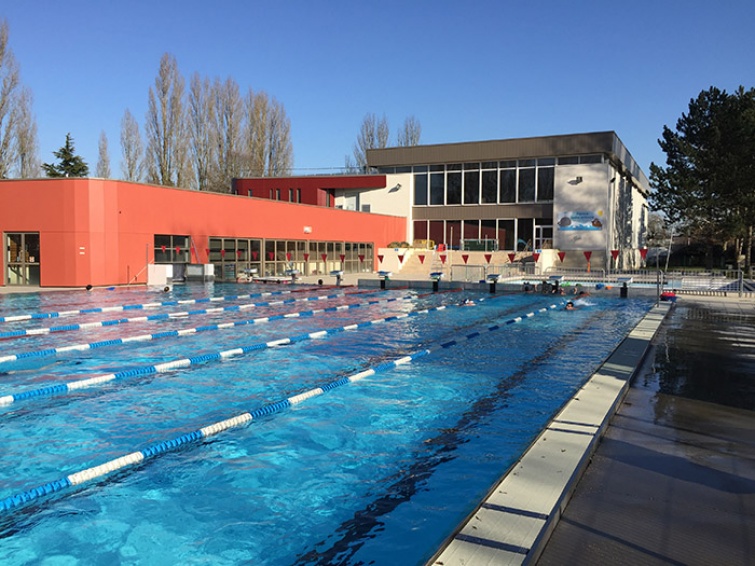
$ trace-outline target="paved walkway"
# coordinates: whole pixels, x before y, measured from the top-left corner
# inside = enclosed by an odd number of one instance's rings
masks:
[[[755,363],[755,301],[715,297],[681,297],[674,314],[656,338],[654,348],[602,440],[537,563],[541,566],[570,564],[591,565],[649,565],[674,564],[697,565],[755,565]]]

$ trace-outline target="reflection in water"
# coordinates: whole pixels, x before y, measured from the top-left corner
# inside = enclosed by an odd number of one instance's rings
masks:
[[[755,316],[725,314],[696,305],[678,305],[662,335],[657,347],[654,367],[659,393],[698,400],[755,411]],[[673,397],[663,402],[673,404]]]

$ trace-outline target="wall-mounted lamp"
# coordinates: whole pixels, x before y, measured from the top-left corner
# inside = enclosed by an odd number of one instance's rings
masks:
[[[570,183],[568,184],[574,185],[581,184],[579,183],[583,182],[583,177],[579,176],[574,179],[567,182]]]
[[[390,189],[389,188],[389,192],[394,192],[399,191],[402,185],[399,183],[398,182],[395,186]]]
[[[312,231],[312,227],[310,226],[304,226],[303,229],[304,233],[307,234],[311,233]]]

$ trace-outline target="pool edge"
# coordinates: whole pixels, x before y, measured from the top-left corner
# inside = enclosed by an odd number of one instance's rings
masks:
[[[618,407],[628,392],[632,380],[644,362],[652,340],[671,309],[671,303],[661,303],[652,307],[598,369],[552,419],[521,457],[493,486],[487,496],[470,516],[463,521],[426,564],[433,565],[532,564],[537,561]]]

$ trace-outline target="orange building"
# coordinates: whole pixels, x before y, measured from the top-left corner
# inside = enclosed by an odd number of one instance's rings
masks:
[[[215,280],[234,280],[243,273],[255,273],[261,276],[280,276],[293,269],[305,275],[326,274],[335,269],[350,273],[376,270],[375,250],[391,242],[406,240],[406,218],[357,212],[317,206],[100,179],[0,180],[0,229],[5,247],[2,263],[3,276],[2,285],[38,285],[44,287],[76,287],[146,283],[149,264],[172,264],[175,277],[181,277],[197,265],[213,265]]]

